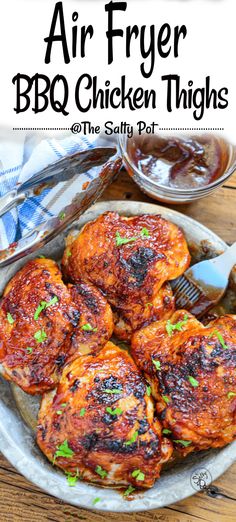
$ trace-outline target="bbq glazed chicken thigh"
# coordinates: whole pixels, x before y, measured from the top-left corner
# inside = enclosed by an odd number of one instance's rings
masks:
[[[79,319],[79,312],[72,302],[71,295],[62,281],[61,273],[56,263],[49,259],[35,259],[27,263],[12,279],[6,287],[0,306],[0,363],[3,376],[19,385],[25,392],[32,394],[41,393],[54,386],[58,379],[58,374],[61,361],[65,356],[63,352],[63,345],[67,335],[77,324]]]
[[[68,285],[68,289],[70,293],[72,301],[79,312],[79,321],[77,325],[67,337],[65,345],[66,352],[70,360],[81,355],[91,354],[95,355],[106,343],[111,337],[114,328],[112,311],[110,306],[100,291],[92,285],[81,281],[74,285]]]
[[[142,309],[142,315],[132,317],[132,321],[128,322],[124,317],[122,317],[123,314],[113,310],[114,324],[114,333],[118,339],[125,341],[130,342],[133,332],[141,327],[150,323],[162,319],[167,319],[171,316],[175,309],[175,303],[174,298],[171,287],[169,283],[164,283],[160,289],[151,300],[145,304]]]
[[[42,401],[38,419],[37,440],[39,446],[48,459],[66,472],[91,482],[95,482],[105,486],[125,486],[130,484],[135,487],[149,488],[159,476],[162,463],[170,458],[172,451],[172,443],[161,434],[161,426],[158,420],[154,420],[154,405],[147,391],[146,384],[135,364],[127,352],[108,342],[97,356],[86,355],[78,358],[65,367],[58,388],[45,394]]]
[[[174,311],[174,300],[170,287],[164,283],[179,276],[189,266],[190,258],[186,242],[180,228],[157,215],[144,215],[133,217],[123,217],[115,212],[107,212],[85,226],[76,238],[70,235],[67,239],[67,247],[64,254],[62,264],[64,273],[69,280],[76,282],[78,278],[91,282],[101,290],[111,304],[115,314],[115,332],[119,337],[128,339],[133,331],[157,319],[167,318]]]
[[[236,438],[236,316],[227,315],[210,322],[206,328],[189,313],[184,311],[178,311],[167,321],[153,323],[134,334],[132,340],[132,354],[137,364],[151,384],[153,394],[158,402],[156,406],[165,430],[172,439],[177,449],[184,455],[192,451],[224,446]]]
[[[134,317],[132,319],[132,328],[130,322],[123,317],[122,316],[123,314],[113,310],[114,324],[114,333],[118,339],[129,342],[131,339],[133,331],[139,329],[141,325],[143,326],[155,321],[162,319],[167,319],[171,316],[175,309],[175,303],[173,294],[169,283],[164,283],[160,289],[152,299],[151,301],[148,301],[142,309],[142,316]]]
[[[2,366],[2,372],[5,378],[15,381],[22,389],[31,394],[40,393],[55,386],[65,363],[75,357],[89,353],[95,354],[104,346],[111,336],[113,331],[113,316],[110,306],[99,290],[90,284],[80,282],[76,285],[70,285],[66,287],[62,281],[60,270],[54,261],[47,259],[36,259],[26,264],[23,269],[19,271],[6,287],[0,307],[0,362]]]

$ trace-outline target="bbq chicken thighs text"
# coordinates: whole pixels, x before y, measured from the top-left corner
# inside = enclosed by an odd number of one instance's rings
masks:
[[[161,426],[158,420],[154,420],[154,406],[152,400],[148,395],[145,383],[135,364],[127,352],[108,342],[97,356],[85,356],[78,358],[65,367],[57,389],[44,395],[42,402],[38,420],[37,441],[41,449],[48,459],[67,472],[89,481],[107,485],[121,486],[131,484],[138,487],[151,487],[159,475],[162,463],[169,459],[172,452],[172,445],[161,433]]]
[[[67,246],[63,259],[63,272],[69,280],[76,282],[79,278],[92,283],[102,291],[112,306],[115,313],[115,332],[119,337],[129,339],[132,331],[154,320],[165,318],[173,312],[174,308],[173,296],[170,287],[163,287],[164,283],[182,274],[189,264],[190,258],[186,242],[180,228],[157,215],[145,215],[127,218],[113,212],[107,212],[85,226],[77,237],[70,236],[67,240]]]
[[[167,321],[153,323],[134,334],[132,340],[132,354],[137,364],[144,372],[152,387],[153,394],[157,401],[157,409],[164,427],[169,433],[177,448],[184,454],[197,450],[220,447],[232,441],[236,436],[236,316],[227,315],[212,321],[206,328],[190,314],[184,311],[178,311]]]

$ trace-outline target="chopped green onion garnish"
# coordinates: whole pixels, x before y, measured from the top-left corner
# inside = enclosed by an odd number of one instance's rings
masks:
[[[152,359],[152,361],[156,369],[159,371],[161,370],[161,364],[159,360]]]
[[[72,458],[73,454],[74,456],[74,451],[69,447],[68,442],[66,439],[57,449],[54,456],[53,463],[54,463],[57,457]]]
[[[182,327],[187,323],[188,319],[189,319],[187,314],[185,314],[183,320],[176,323],[177,324],[172,324],[170,320],[168,320],[166,326],[166,330],[169,336],[171,336],[174,330],[181,331],[182,331]]]
[[[137,240],[137,238],[136,237],[126,238],[122,238],[119,233],[120,232],[116,232],[116,246],[120,246]]]
[[[41,303],[37,308],[34,315],[34,320],[38,320],[38,318],[40,314],[45,307],[44,306],[42,301]]]
[[[141,236],[144,237],[150,237],[148,229],[144,227],[141,231]]]
[[[165,435],[170,434],[173,432],[170,430],[165,428],[162,430],[162,434],[167,434]]]
[[[172,441],[178,444],[181,444],[182,446],[187,447],[192,444],[192,441],[187,441],[179,439],[178,440],[174,440]]]
[[[214,335],[216,335],[221,344],[223,348],[224,349],[228,349],[228,347],[225,343],[223,338],[221,334],[218,330],[215,330],[208,336],[211,337]]]
[[[80,417],[83,417],[85,415],[86,409],[85,408],[81,408],[80,413],[79,412]]]
[[[63,220],[65,217],[66,216],[65,212],[60,212],[59,217],[60,220]]]
[[[63,413],[62,410],[57,410],[56,413],[57,415],[61,415]]]
[[[125,491],[123,495],[125,497],[129,495],[136,490],[135,489],[133,486],[129,485],[127,489]]]
[[[34,320],[38,320],[38,318],[41,312],[51,306],[57,303],[58,302],[58,298],[59,297],[55,296],[48,302],[44,301],[41,301],[40,305],[37,308],[34,315]]]
[[[122,392],[122,390],[118,389],[107,389],[103,390],[104,393],[113,394],[121,394]]]
[[[34,334],[34,336],[35,340],[39,343],[45,342],[44,341],[46,338],[47,340],[47,335],[45,331],[43,329],[38,331]]]
[[[135,442],[138,436],[138,431],[135,431],[134,433],[128,441],[124,442],[124,445],[127,446],[128,446]]]
[[[32,354],[33,350],[33,348],[32,347],[28,347],[27,346],[26,351],[28,354]]]
[[[93,506],[94,505],[101,501],[101,498],[100,497],[96,497],[92,502]]]
[[[119,415],[123,413],[123,410],[120,408],[119,407],[114,409],[113,411],[111,407],[107,407],[106,409],[106,413],[107,412],[111,415]]]
[[[94,329],[91,325],[92,324],[87,323],[81,327],[81,330],[87,331],[91,331],[96,332],[97,330],[96,326]]]
[[[68,485],[71,487],[75,486],[76,482],[77,482],[79,477],[79,473],[78,468],[75,475],[74,475],[70,472],[66,472]]]
[[[151,394],[151,386],[147,385],[149,386],[146,386],[146,392],[149,397]]]
[[[199,382],[193,377],[192,376],[188,376],[188,379],[190,383],[193,387],[197,387],[199,386]]]
[[[105,478],[107,476],[108,472],[105,470],[99,465],[98,465],[95,470],[95,471],[101,478]]]
[[[138,469],[134,470],[132,473],[132,477],[136,478],[138,480],[143,481],[145,478],[145,474]]]
[[[68,249],[66,249],[66,256],[69,257],[72,255],[71,251]]]
[[[10,325],[11,323],[11,326],[14,322],[14,320],[11,314],[8,312],[7,315],[7,319]]]
[[[162,399],[168,404],[170,402],[170,398],[168,396],[164,395],[162,395]]]
[[[234,392],[228,392],[227,396],[229,399],[236,396],[236,393]]]

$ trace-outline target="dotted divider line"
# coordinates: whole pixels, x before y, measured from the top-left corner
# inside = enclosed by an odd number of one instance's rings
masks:
[[[224,128],[220,127],[206,127],[202,128],[196,127],[159,127],[158,130],[161,131],[224,131]],[[11,129],[14,131],[47,131],[45,130],[54,131],[68,131],[72,130],[73,125],[72,127],[65,127],[59,128],[55,127],[51,128],[47,127],[41,128],[32,127],[22,128],[18,127]]]
[[[189,131],[211,131],[224,131],[224,128],[218,127],[213,127],[197,128],[199,127],[193,128],[173,128],[175,127],[165,128],[159,127],[158,131],[159,130],[162,131],[169,130],[167,131],[172,130]]]
[[[29,127],[27,128],[14,128],[11,130],[16,131],[33,131],[50,130],[56,131],[67,130],[71,130],[71,126],[70,128],[49,128],[47,127],[43,128],[39,128]]]

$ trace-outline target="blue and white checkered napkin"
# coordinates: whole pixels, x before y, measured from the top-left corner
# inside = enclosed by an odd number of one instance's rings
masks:
[[[17,183],[21,183],[29,179],[35,174],[51,163],[67,155],[85,149],[94,147],[94,140],[91,140],[84,136],[72,135],[58,139],[52,138],[44,138],[34,135],[21,135],[19,140],[14,142],[4,141],[0,142],[0,196],[2,196],[14,188]],[[71,180],[67,182],[61,183],[50,189],[45,189],[39,196],[29,198],[25,202],[3,216],[0,220],[0,249],[6,248],[11,243],[18,240],[31,229],[53,216],[58,214],[62,208],[72,200],[74,194],[78,191],[76,186],[77,182]],[[84,179],[79,178],[81,183],[92,179],[94,175],[92,170],[82,175]]]

